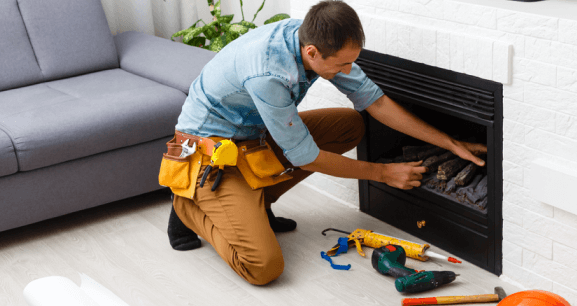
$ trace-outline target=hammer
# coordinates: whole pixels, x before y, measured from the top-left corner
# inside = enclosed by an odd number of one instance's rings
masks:
[[[472,295],[468,296],[444,296],[440,297],[418,298],[406,298],[402,300],[402,306],[421,305],[453,304],[477,303],[492,302],[499,302],[506,297],[506,293],[502,287],[495,287],[494,290],[495,294]]]

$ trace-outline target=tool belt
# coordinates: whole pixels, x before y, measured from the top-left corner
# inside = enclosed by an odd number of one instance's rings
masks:
[[[197,179],[202,165],[211,165],[212,150],[215,144],[228,138],[218,137],[201,137],[176,131],[175,135],[167,144],[167,153],[164,153],[159,174],[159,184],[170,188],[174,194],[191,199],[194,197]],[[237,167],[250,187],[254,190],[277,184],[292,178],[281,164],[268,143],[261,145],[260,139],[239,142],[231,139],[238,147]],[[188,146],[197,145],[195,154],[184,157],[180,157],[182,150],[182,144],[189,140]]]

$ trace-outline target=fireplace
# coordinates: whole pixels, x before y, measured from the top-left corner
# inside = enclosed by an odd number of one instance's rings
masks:
[[[475,170],[475,179],[468,180],[461,189],[470,184],[474,188],[481,179],[486,183],[486,196],[475,201],[469,200],[464,196],[457,196],[457,189],[447,190],[445,186],[435,188],[431,185],[403,191],[375,181],[359,181],[360,210],[422,239],[486,270],[498,275],[502,273],[502,206],[503,190],[502,167],[503,135],[502,84],[455,72],[363,49],[356,63],[390,97],[427,122],[457,139],[487,144],[486,166]],[[424,150],[425,143],[384,126],[365,111],[362,113],[367,131],[357,150],[359,160],[381,163],[407,161],[402,149],[417,148]],[[437,175],[431,172],[426,178],[431,179]],[[464,162],[459,170],[467,166]],[[443,154],[437,150],[436,156]]]

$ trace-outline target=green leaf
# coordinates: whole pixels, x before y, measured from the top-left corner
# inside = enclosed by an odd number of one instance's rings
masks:
[[[195,37],[186,44],[197,47],[204,47],[206,43],[206,38],[204,37]]]
[[[266,0],[263,0],[263,2],[260,7],[255,14],[253,19],[252,22],[254,22],[255,18],[256,20],[257,15],[262,9],[264,6]]]
[[[208,2],[208,4],[209,6],[214,4],[213,0],[207,0]]]
[[[276,22],[281,20],[290,18],[291,17],[287,14],[281,13],[275,15],[264,22],[265,26],[267,24]]]
[[[195,28],[188,32],[183,38],[183,43],[187,44],[195,37],[201,34],[203,29],[206,26],[202,26],[204,27]]]
[[[193,25],[188,28],[184,30],[179,31],[175,33],[171,36],[171,40],[173,40],[174,37],[183,36],[189,33],[193,30],[194,30],[196,26],[199,22],[203,22],[203,23],[205,22],[201,20],[203,19],[199,19],[198,21],[193,24]]]
[[[242,21],[238,23],[244,26],[252,29],[256,28],[256,25],[254,23],[246,21]]]
[[[230,23],[234,17],[234,14],[230,14],[232,15],[225,15],[218,18],[217,19],[218,22],[221,23]]]
[[[244,34],[248,32],[249,30],[249,28],[239,24],[234,24],[233,26],[232,24],[229,30],[231,33]]]
[[[226,38],[223,36],[216,38],[213,40],[212,40],[210,45],[208,48],[208,50],[215,52],[219,52],[226,44]]]
[[[212,11],[211,12],[212,15],[218,18],[221,14],[221,10],[220,6],[221,4],[221,0],[219,0],[214,6],[214,10]]]

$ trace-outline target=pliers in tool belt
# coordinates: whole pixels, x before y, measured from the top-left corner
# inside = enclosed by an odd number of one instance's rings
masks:
[[[222,140],[214,145],[212,152],[211,160],[211,164],[207,166],[201,179],[200,183],[200,187],[202,188],[210,172],[214,166],[219,166],[217,177],[210,191],[215,191],[219,184],[221,180],[224,170],[224,165],[231,166],[236,166],[237,159],[238,155],[238,149],[236,145],[232,141],[228,140]]]

